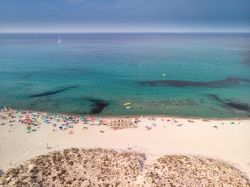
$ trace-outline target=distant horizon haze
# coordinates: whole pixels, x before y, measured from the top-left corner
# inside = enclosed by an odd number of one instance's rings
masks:
[[[0,27],[0,33],[250,33],[250,27],[221,27],[213,26],[209,27],[201,26],[188,26],[184,27],[174,26],[157,26],[153,25],[149,26],[127,26],[113,25],[91,26],[70,26],[72,25],[64,26],[54,26],[56,27],[48,26],[29,25],[21,27],[23,26],[4,26]]]
[[[137,32],[250,32],[250,0],[212,0],[208,1],[194,0],[159,0],[155,1],[149,0],[41,0],[27,0],[23,1],[17,0],[0,0],[0,33],[13,32],[13,33],[24,32],[43,32],[47,33],[56,32]]]

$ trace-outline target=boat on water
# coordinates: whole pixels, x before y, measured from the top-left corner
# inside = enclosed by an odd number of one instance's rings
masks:
[[[62,41],[60,37],[60,35],[57,42],[59,44],[63,43],[62,42]]]

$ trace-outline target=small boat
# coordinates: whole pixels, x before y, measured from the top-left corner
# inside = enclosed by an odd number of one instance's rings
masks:
[[[60,37],[60,34],[57,42],[59,44],[63,43],[62,42],[62,41]]]
[[[128,102],[126,103],[122,104],[125,106],[132,104]]]

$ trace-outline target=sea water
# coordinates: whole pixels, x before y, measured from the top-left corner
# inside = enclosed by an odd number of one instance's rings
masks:
[[[58,44],[58,34],[0,34],[0,107],[7,106],[18,109],[33,110],[74,114],[119,115],[159,115],[205,117],[250,117],[250,82],[244,81],[212,86],[205,85],[201,86],[189,85],[181,86],[164,84],[158,85],[145,85],[140,83],[144,81],[162,81],[167,80],[201,82],[201,83],[225,80],[229,77],[233,77],[250,80],[250,34],[140,34],[60,34],[62,43]]]

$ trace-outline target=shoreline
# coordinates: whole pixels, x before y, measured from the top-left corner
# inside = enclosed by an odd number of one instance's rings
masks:
[[[28,110],[11,108],[7,108],[9,111],[9,109],[20,112],[33,112],[50,114],[55,115],[75,116],[79,117],[90,116],[97,118],[107,118],[105,119],[114,118],[135,118],[146,117],[167,118],[186,119],[192,119],[197,120],[195,119],[210,120],[216,120],[220,121],[227,120],[250,120],[250,116],[242,117],[221,117],[223,118],[217,117],[205,117],[187,116],[179,116],[162,114],[153,114],[139,115],[141,114],[135,115],[104,115],[86,114],[81,114],[64,113],[52,112],[36,110]],[[2,108],[1,107],[0,112],[6,109]]]

